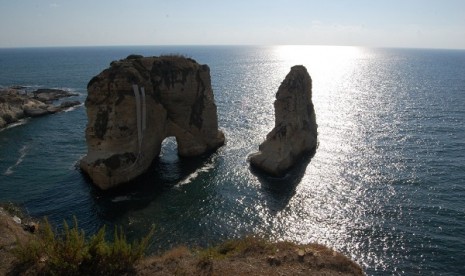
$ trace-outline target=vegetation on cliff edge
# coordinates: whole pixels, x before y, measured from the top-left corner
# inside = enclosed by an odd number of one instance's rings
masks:
[[[64,227],[62,232],[58,234],[54,232],[49,222],[45,219],[38,232],[35,239],[32,239],[24,244],[20,243],[14,252],[18,261],[18,265],[17,269],[24,271],[31,269],[37,270],[38,274],[51,275],[117,275],[129,273],[134,269],[134,264],[145,255],[145,251],[153,234],[153,228],[148,235],[140,240],[129,243],[122,231],[115,228],[112,242],[107,240],[106,228],[102,227],[97,233],[89,238],[85,234],[83,230],[78,228],[78,224],[76,219],[74,219],[74,227],[69,227],[65,220]]]

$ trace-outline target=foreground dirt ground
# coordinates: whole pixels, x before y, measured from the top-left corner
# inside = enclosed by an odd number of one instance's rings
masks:
[[[313,244],[303,246],[287,242],[273,243],[265,243],[254,238],[247,238],[239,241],[228,242],[216,248],[200,252],[196,252],[183,247],[173,249],[160,256],[155,256],[144,259],[137,267],[137,275],[363,275],[362,268],[343,255],[321,245]]]

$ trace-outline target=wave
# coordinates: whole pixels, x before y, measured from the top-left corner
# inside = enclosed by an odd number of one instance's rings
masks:
[[[111,201],[115,203],[119,202],[128,201],[132,199],[132,197],[130,196],[116,196],[116,197],[111,200]]]
[[[191,183],[194,180],[202,173],[206,173],[213,169],[214,167],[214,160],[210,161],[212,162],[206,164],[200,168],[199,168],[182,180],[173,187],[175,188],[179,188],[184,185]]]
[[[68,112],[73,111],[78,108],[84,106],[84,103],[81,103],[81,104],[67,108],[68,109],[63,110],[63,112]]]
[[[24,92],[31,93],[39,89],[56,89],[65,91],[78,94],[81,96],[85,95],[80,88],[69,87],[49,86],[42,85],[38,84],[29,84],[27,85],[0,85],[0,89],[13,88]]]
[[[14,170],[12,170],[22,163],[27,154],[28,146],[26,145],[24,145],[19,151],[20,156],[19,157],[16,162],[16,163],[9,167],[7,169],[4,173],[4,175],[10,175],[14,173]]]
[[[22,125],[26,124],[29,119],[30,118],[24,118],[26,119],[21,119],[14,123],[7,125],[5,128],[1,129],[0,128],[0,132],[4,131],[4,130],[8,129]]]

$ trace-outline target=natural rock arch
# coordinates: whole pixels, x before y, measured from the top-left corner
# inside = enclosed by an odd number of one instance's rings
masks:
[[[91,80],[88,85],[88,96],[86,100],[88,123],[86,130],[88,153],[80,162],[80,166],[98,187],[105,190],[129,181],[146,171],[152,162],[160,153],[162,140],[173,135],[176,139],[180,156],[196,156],[215,149],[224,144],[224,134],[218,129],[217,111],[211,86],[209,66],[198,64],[195,60],[178,56],[146,57],[132,55],[123,60],[112,62],[110,67]]]

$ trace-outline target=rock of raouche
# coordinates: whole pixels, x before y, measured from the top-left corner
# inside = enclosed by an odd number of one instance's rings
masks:
[[[145,57],[132,55],[125,59],[112,62],[110,67],[103,71],[89,82],[86,103],[88,122],[86,130],[87,154],[80,162],[80,166],[98,187],[105,190],[132,180],[146,171],[160,152],[162,143],[165,138],[172,136],[176,138],[179,156],[197,156],[216,149],[224,144],[224,135],[218,128],[217,111],[211,86],[210,71],[209,66],[198,64],[195,60],[178,56]]]
[[[309,153],[317,147],[317,127],[314,107],[312,101],[312,80],[305,67],[301,65],[293,67],[279,87],[274,104],[275,112],[275,126],[271,132],[266,136],[266,140],[259,146],[259,152],[253,154],[249,156],[249,160],[252,166],[260,169],[274,176],[281,176],[290,168],[305,154]]]

